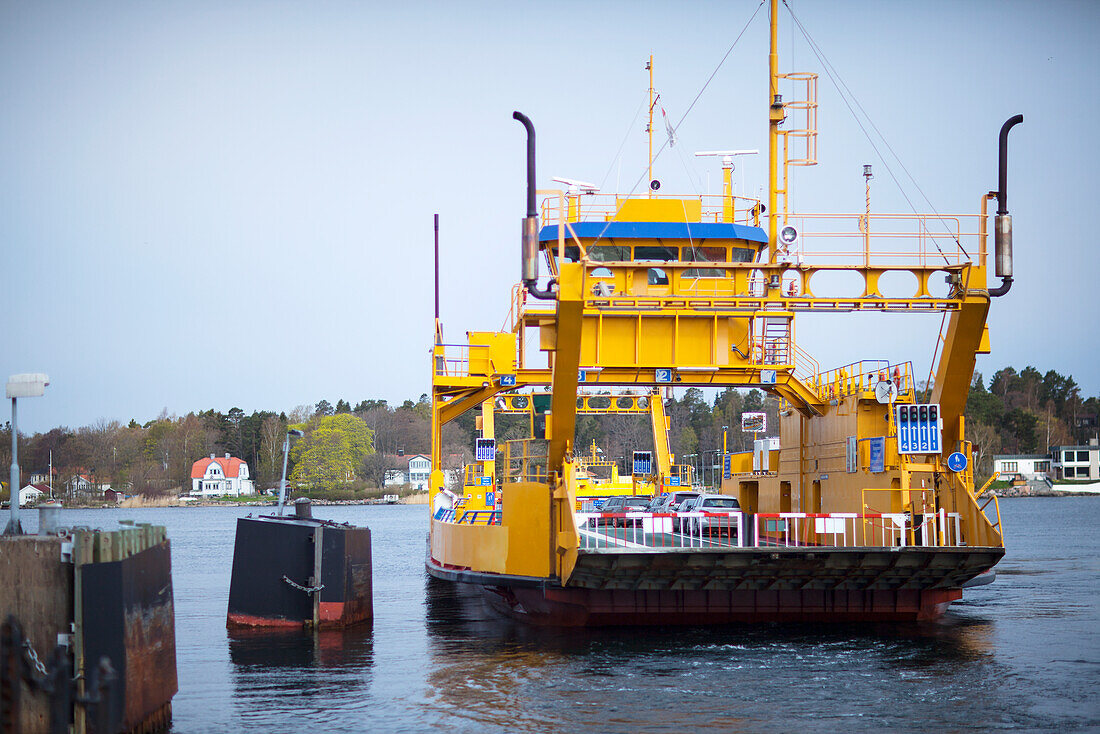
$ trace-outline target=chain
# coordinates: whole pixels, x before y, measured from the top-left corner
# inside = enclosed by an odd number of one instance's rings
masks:
[[[309,587],[301,585],[295,582],[288,577],[284,575],[283,580],[292,587],[308,594],[316,593],[325,588],[324,583],[314,587]]]
[[[46,677],[47,675],[47,670],[39,658],[38,655],[29,639],[24,641],[23,646],[27,660],[38,672],[41,676]]]

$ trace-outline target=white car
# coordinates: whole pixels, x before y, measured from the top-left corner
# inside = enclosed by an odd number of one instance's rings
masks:
[[[679,508],[681,512],[702,513],[702,516],[686,518],[686,531],[694,535],[715,536],[723,534],[735,539],[739,525],[739,515],[732,515],[729,513],[739,513],[741,508],[737,499],[728,495],[706,494],[685,501]]]

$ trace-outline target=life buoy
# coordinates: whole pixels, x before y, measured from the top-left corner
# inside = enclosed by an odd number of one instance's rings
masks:
[[[893,378],[895,383],[899,383],[901,375],[899,366],[895,366],[893,373]]]

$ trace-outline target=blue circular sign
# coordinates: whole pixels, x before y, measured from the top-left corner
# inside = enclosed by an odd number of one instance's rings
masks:
[[[967,460],[965,455],[960,452],[954,452],[947,458],[947,467],[953,471],[958,472],[965,470],[967,466]]]

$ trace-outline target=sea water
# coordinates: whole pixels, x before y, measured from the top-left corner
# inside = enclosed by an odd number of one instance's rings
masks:
[[[473,596],[429,578],[423,569],[428,509],[422,506],[316,506],[315,516],[369,526],[374,539],[374,623],[346,632],[232,637],[224,629],[236,519],[256,509],[200,508],[63,510],[60,524],[116,528],[119,518],[167,526],[172,551],[179,691],[174,700],[174,733],[396,731],[540,732],[831,731],[866,730],[937,731],[1021,729],[1047,731],[1100,730],[1100,498],[1023,498],[1000,501],[1008,548],[994,584],[968,590],[940,622],[902,625],[747,625],[578,630],[536,629],[498,618]]]

